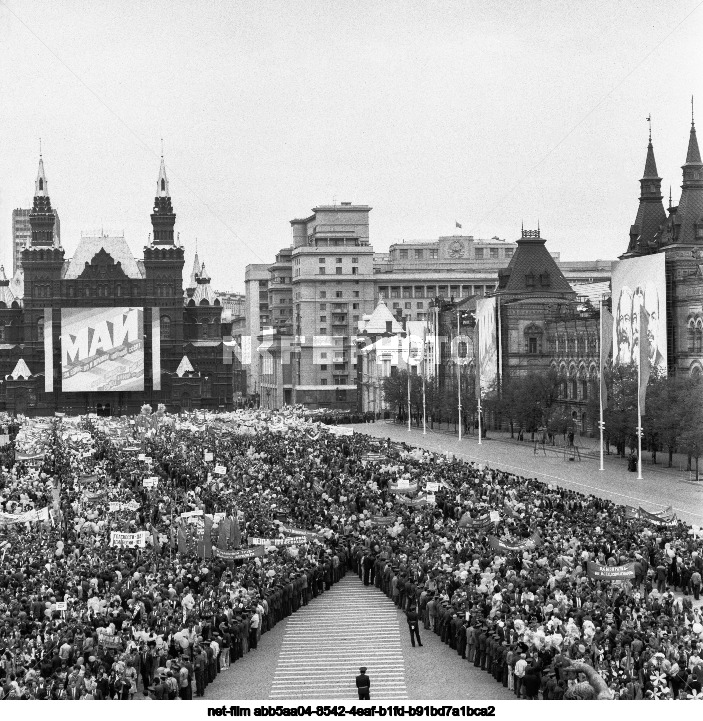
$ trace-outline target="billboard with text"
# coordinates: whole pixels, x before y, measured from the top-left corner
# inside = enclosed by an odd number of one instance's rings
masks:
[[[62,392],[144,391],[144,320],[142,308],[126,307],[98,308],[65,308],[61,310],[61,358]]]

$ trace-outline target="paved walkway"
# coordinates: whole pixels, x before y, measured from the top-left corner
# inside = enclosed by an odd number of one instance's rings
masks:
[[[206,690],[206,699],[271,700],[277,699],[304,700],[329,699],[351,702],[358,699],[354,681],[360,666],[366,666],[371,680],[371,700],[511,699],[515,697],[489,676],[461,658],[434,634],[421,628],[422,647],[411,647],[405,617],[388,598],[373,586],[364,587],[357,575],[350,573],[330,590],[262,636],[257,648],[221,674]]]
[[[371,699],[407,699],[404,662],[396,610],[386,597],[375,589],[365,588],[357,576],[348,575],[323,596],[323,602],[288,618],[270,694],[270,699],[358,699],[355,682],[360,666],[366,666],[371,680]]]
[[[466,460],[479,462],[507,471],[588,494],[596,495],[626,505],[641,506],[647,510],[659,510],[671,505],[679,518],[693,524],[703,525],[703,482],[691,482],[664,469],[650,466],[643,469],[643,480],[638,481],[635,473],[628,472],[620,459],[611,456],[605,458],[604,471],[600,472],[598,459],[585,457],[580,461],[569,462],[560,454],[545,455],[534,454],[532,444],[508,443],[486,439],[479,446],[476,437],[466,437],[460,442],[457,437],[427,430],[426,436],[419,430],[384,422],[372,424],[359,424],[352,426],[355,431],[377,437],[401,441],[437,452],[455,455]]]

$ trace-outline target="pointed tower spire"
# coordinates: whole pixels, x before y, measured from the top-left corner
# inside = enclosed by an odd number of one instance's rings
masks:
[[[696,242],[703,237],[703,215],[700,210],[703,206],[703,165],[697,140],[693,110],[693,96],[691,100],[692,110],[692,116],[686,160],[682,168],[683,173],[682,194],[674,216],[673,235],[672,242],[688,244]]]
[[[644,172],[640,182],[641,190],[638,209],[635,221],[630,229],[630,239],[625,256],[637,255],[649,252],[661,225],[666,221],[666,212],[663,205],[663,198],[661,190],[661,179],[658,175],[651,137],[651,114],[646,119],[649,125],[649,133],[647,151]]]
[[[701,157],[697,139],[694,120],[692,119],[691,127],[690,131],[689,142],[686,160],[686,164],[701,164]]]
[[[38,169],[35,185],[35,197],[48,197],[48,186],[42,157],[40,153]]]
[[[194,260],[187,288],[194,288],[197,286],[200,275],[200,265],[197,248],[197,240],[196,243],[196,248]]]
[[[44,167],[42,155],[40,154],[38,169],[35,185],[35,191],[32,208],[29,216],[32,233],[31,246],[36,247],[51,247],[54,243],[54,236],[55,214],[52,208],[48,190],[48,184]]]
[[[157,188],[153,211],[151,216],[153,232],[153,245],[162,247],[174,245],[174,228],[176,216],[173,210],[171,200],[168,179],[166,173],[164,158],[162,154],[157,182]]]

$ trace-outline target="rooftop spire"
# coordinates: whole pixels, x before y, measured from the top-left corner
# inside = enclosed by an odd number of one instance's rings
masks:
[[[692,121],[689,140],[688,150],[686,160],[686,164],[701,164],[701,157],[697,140],[694,120],[693,119],[693,108],[692,110]]]
[[[43,159],[40,152],[39,163],[37,177],[35,183],[35,197],[48,197],[48,186],[43,163]]]
[[[157,183],[157,190],[156,197],[170,197],[168,179],[166,174],[164,158],[162,153],[161,160],[158,180]]]

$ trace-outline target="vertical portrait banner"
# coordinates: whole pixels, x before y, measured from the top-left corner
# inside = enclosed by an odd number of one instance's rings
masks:
[[[613,365],[626,365],[632,362],[640,363],[640,327],[646,327],[647,339],[643,345],[648,349],[650,368],[658,367],[664,374],[667,369],[666,300],[665,267],[665,257],[663,253],[618,261],[613,264],[612,284],[613,336]],[[646,323],[641,324],[641,315],[646,312]]]
[[[152,308],[151,332],[152,354],[152,368],[153,390],[161,390],[161,380],[160,337],[161,322],[160,309],[159,307]]]
[[[45,393],[50,393],[54,391],[53,384],[54,365],[53,360],[53,315],[52,308],[44,308],[44,322],[43,326],[44,356],[45,388]]]
[[[482,396],[495,387],[497,379],[498,357],[496,313],[496,297],[478,299],[476,306],[476,318],[478,334],[478,347],[479,379]]]

